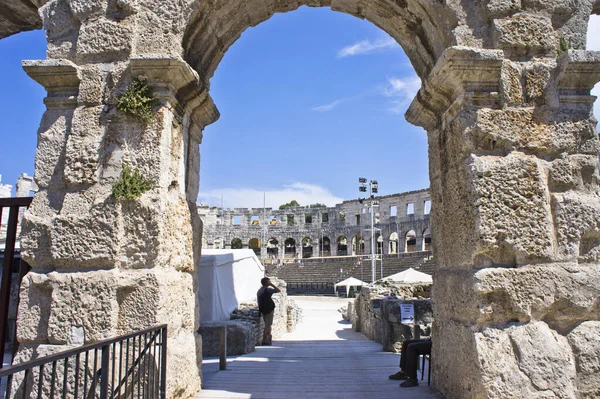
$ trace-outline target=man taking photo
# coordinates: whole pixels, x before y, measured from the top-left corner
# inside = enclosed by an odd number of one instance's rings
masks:
[[[265,277],[261,279],[261,287],[257,293],[257,299],[259,310],[262,315],[264,322],[264,330],[263,334],[262,345],[271,345],[272,340],[271,331],[274,315],[275,304],[272,299],[272,295],[280,292],[280,289],[272,284],[269,278]]]

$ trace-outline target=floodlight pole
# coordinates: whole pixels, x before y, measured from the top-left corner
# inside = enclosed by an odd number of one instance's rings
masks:
[[[374,194],[378,192],[378,182],[375,180],[370,180],[369,183],[370,208],[371,216],[371,241],[370,245],[371,249],[371,253],[372,283],[374,283],[376,279],[376,255],[375,246],[374,219]],[[363,178],[359,178],[359,182],[362,186],[359,186],[359,192],[366,192],[366,187],[367,179]],[[362,203],[362,200],[359,201]]]
[[[376,279],[376,263],[374,247],[374,239],[375,235],[374,230],[374,205],[373,196],[371,193],[371,255],[372,277],[372,283],[374,283]],[[370,190],[372,190],[371,186],[373,185],[370,182]]]

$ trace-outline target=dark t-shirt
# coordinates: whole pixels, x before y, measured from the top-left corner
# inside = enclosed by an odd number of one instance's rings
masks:
[[[272,295],[277,292],[273,288],[261,287],[257,293],[257,300],[259,308],[260,313],[264,314],[268,314],[274,311],[275,307],[275,304],[272,299]]]

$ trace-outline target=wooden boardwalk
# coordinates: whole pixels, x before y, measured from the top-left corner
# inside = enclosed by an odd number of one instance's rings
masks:
[[[419,399],[441,398],[427,386],[426,377],[419,387],[409,388],[399,388],[399,381],[388,380],[388,375],[398,371],[399,355],[383,352],[380,345],[351,330],[351,326],[343,321],[337,310],[347,302],[332,298],[294,297],[303,310],[303,320],[295,332],[286,335],[268,347],[258,347],[254,353],[242,356],[228,358],[228,370],[218,372],[218,359],[210,358],[203,361],[203,389],[197,397],[201,399],[223,398],[282,399],[385,399],[396,398]]]

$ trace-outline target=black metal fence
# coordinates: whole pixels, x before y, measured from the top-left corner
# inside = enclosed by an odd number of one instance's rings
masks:
[[[166,398],[167,332],[167,325],[161,325],[156,327],[85,346],[0,369],[0,399],[29,398],[59,398],[106,399],[113,398],[124,399],[128,398],[143,399]]]
[[[8,211],[8,221],[6,228],[5,244],[4,248],[0,248],[2,261],[2,277],[0,285],[0,356],[4,357],[5,347],[9,337],[14,336],[14,324],[9,328],[9,313],[10,307],[16,309],[16,303],[11,303],[11,285],[16,284],[18,289],[23,276],[29,270],[29,266],[22,262],[15,262],[15,257],[18,252],[17,244],[18,232],[18,227],[23,208],[28,208],[32,201],[32,197],[23,197],[21,198],[0,198],[0,227],[2,227],[3,214]],[[13,275],[19,277],[13,280]],[[19,267],[15,271],[15,266]]]

